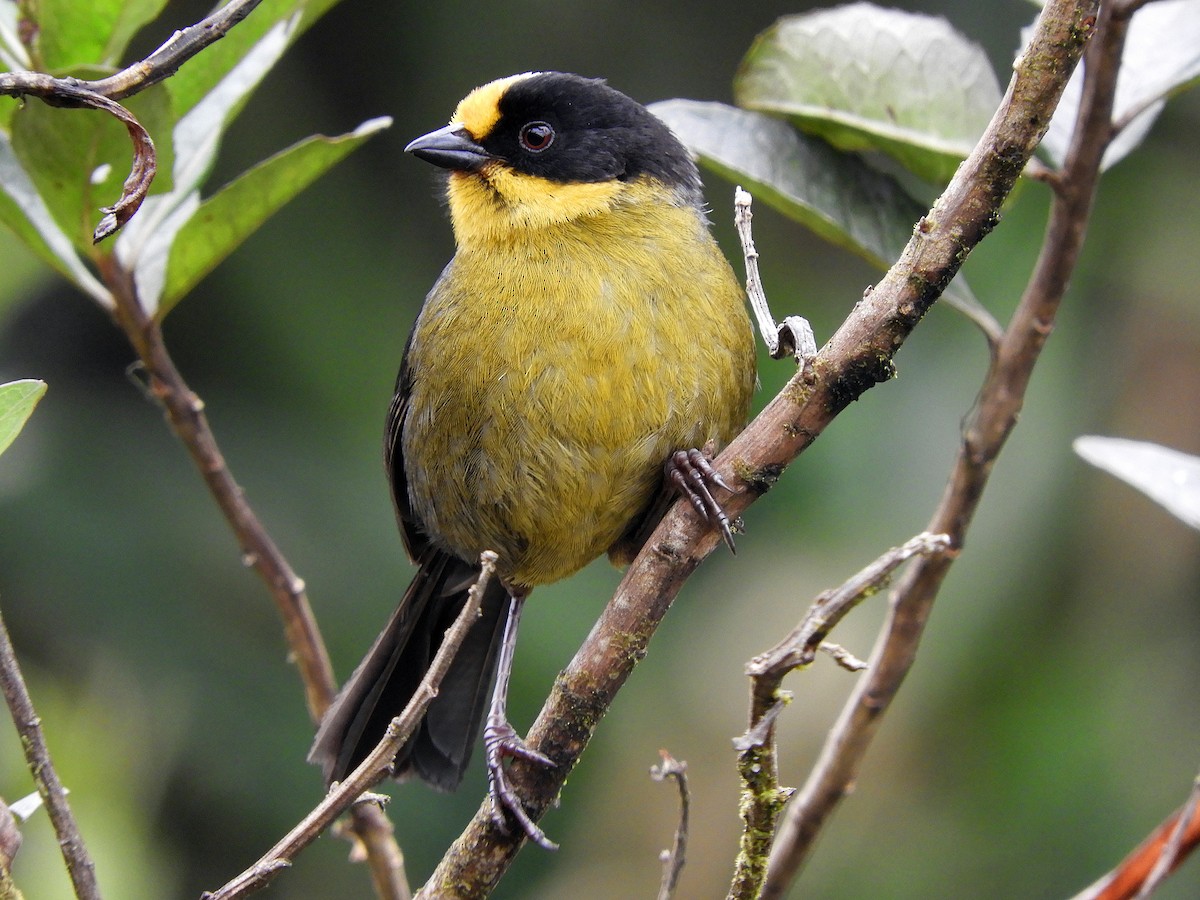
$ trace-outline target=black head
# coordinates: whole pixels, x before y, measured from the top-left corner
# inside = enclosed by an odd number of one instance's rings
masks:
[[[616,180],[629,181],[646,176],[699,197],[699,174],[687,151],[666,125],[640,104],[600,80],[549,71],[503,79],[478,88],[462,101],[450,126],[412,142],[408,149],[418,156],[445,168],[472,171],[491,161],[501,161],[519,172],[562,183],[583,183]]]

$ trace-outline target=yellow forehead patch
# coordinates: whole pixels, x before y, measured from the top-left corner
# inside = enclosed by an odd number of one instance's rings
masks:
[[[463,125],[474,140],[483,140],[495,125],[500,116],[498,104],[505,91],[514,83],[539,73],[528,72],[499,79],[474,89],[459,103],[450,123]]]

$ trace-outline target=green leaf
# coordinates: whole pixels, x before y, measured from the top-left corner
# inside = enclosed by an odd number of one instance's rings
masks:
[[[171,79],[176,111],[181,116],[192,108],[229,74],[256,44],[275,26],[297,16],[296,26],[288,31],[289,43],[297,39],[311,25],[338,2],[338,0],[264,0],[253,12],[229,31],[227,35],[188,61]]]
[[[1193,0],[1159,0],[1136,11],[1129,26],[1114,100],[1113,121],[1123,127],[1107,149],[1102,161],[1102,169],[1108,169],[1141,144],[1168,98],[1200,82],[1200,4]],[[1041,146],[1057,166],[1062,165],[1073,134],[1082,95],[1083,67],[1078,67],[1068,83]],[[1021,33],[1025,41],[1030,28]]]
[[[38,0],[37,4],[29,4],[37,30],[36,52],[38,68],[54,73],[81,66],[94,65],[116,66],[130,39],[140,28],[155,18],[165,5],[165,0]]]
[[[375,119],[365,123],[353,132],[339,137],[314,136],[298,143],[252,168],[204,202],[181,229],[171,248],[163,297],[156,314],[162,318],[205,275],[232,252],[271,215],[373,134],[390,125],[390,119]]]
[[[666,123],[706,166],[747,189],[758,198],[833,243],[858,254],[883,271],[899,257],[927,208],[908,195],[896,180],[873,169],[856,155],[839,152],[821,140],[800,133],[774,117],[717,103],[675,99],[653,104],[649,109]],[[989,336],[999,333],[999,327],[959,276],[945,290],[945,300],[968,316]]]
[[[105,306],[111,306],[111,298],[108,292],[85,265],[75,250],[71,241],[55,220],[30,176],[17,157],[7,134],[0,132],[0,219],[47,263],[82,290]]]
[[[744,59],[734,82],[737,105],[788,117],[796,126],[848,151],[880,150],[917,174],[939,185],[949,180],[957,166],[969,154],[1002,99],[999,86],[984,52],[940,18],[877,7],[869,3],[855,3],[837,8],[784,17],[759,36]]]
[[[1074,449],[1085,460],[1119,478],[1141,491],[1193,528],[1200,529],[1200,458],[1152,443],[1100,436],[1085,436],[1075,439]]]
[[[0,455],[8,448],[22,429],[36,405],[46,391],[46,383],[37,380],[25,379],[0,385]]]

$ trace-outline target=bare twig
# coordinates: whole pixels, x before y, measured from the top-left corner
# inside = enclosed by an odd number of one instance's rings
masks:
[[[851,672],[859,672],[864,670],[869,666],[866,662],[856,656],[840,644],[824,640],[817,648],[827,654],[841,667]]]
[[[124,182],[121,196],[112,206],[101,208],[104,215],[93,234],[93,241],[97,243],[112,234],[127,222],[137,210],[147,195],[157,169],[156,152],[149,134],[132,113],[120,104],[89,88],[86,83],[72,78],[60,79],[37,73],[0,73],[0,93],[15,96],[35,96],[50,105],[66,108],[89,108],[106,112],[118,119],[126,128],[133,144],[133,160],[130,173]]]
[[[141,360],[150,393],[162,406],[170,426],[188,451],[240,544],[243,562],[258,572],[272,595],[282,620],[291,659],[296,663],[305,691],[311,721],[318,722],[334,696],[336,686],[327,652],[307,598],[304,585],[259,520],[225,462],[210,427],[200,398],[194,394],[177,370],[165,344],[158,322],[142,308],[132,277],[110,257],[99,258],[101,273],[115,300],[114,316]],[[353,810],[354,828],[366,851],[379,897],[396,898],[407,896],[408,889],[401,853],[394,839],[392,825],[379,807],[363,806]]]
[[[203,900],[231,900],[246,896],[263,887],[280,871],[289,866],[297,854],[316,839],[331,823],[373,786],[388,776],[395,756],[420,723],[429,704],[436,696],[439,686],[468,632],[477,620],[484,591],[495,570],[496,554],[488,551],[481,556],[481,573],[470,591],[462,609],[445,635],[429,669],[403,711],[389,725],[382,740],[344,781],[333,786],[321,803],[254,864],[217,891],[203,894]]]
[[[660,782],[670,778],[676,781],[680,797],[680,814],[671,849],[660,854],[663,865],[663,876],[657,896],[658,900],[669,900],[674,895],[685,860],[689,826],[690,806],[690,794],[687,781],[687,767],[686,762],[676,760],[665,750],[660,750],[663,764],[650,767],[650,774],[653,779]]]
[[[199,397],[193,393],[174,364],[163,339],[159,324],[146,312],[137,295],[133,278],[110,257],[100,258],[101,275],[115,298],[115,317],[140,358],[150,394],[161,405],[172,428],[184,444],[239,541],[244,564],[258,572],[269,589],[284,621],[287,642],[305,685],[310,718],[318,723],[336,691],[332,668],[305,593],[305,587],[253,511],[220,452]]]
[[[735,227],[742,247],[746,273],[746,289],[751,308],[754,312],[760,333],[771,357],[777,359],[791,353],[799,364],[805,365],[816,356],[816,344],[810,324],[803,317],[787,315],[781,323],[776,323],[770,309],[761,280],[758,267],[759,256],[752,235],[752,196],[738,185],[735,191]]]
[[[85,83],[90,89],[114,99],[123,99],[164,80],[174,74],[184,63],[207,47],[226,36],[231,29],[247,17],[262,0],[232,0],[200,22],[175,32],[168,40],[148,57],[111,76]]]
[[[775,647],[747,662],[746,670],[752,681],[748,732],[734,743],[739,755],[738,769],[742,784],[739,808],[744,825],[728,900],[759,897],[767,872],[767,865],[780,814],[793,790],[779,786],[774,721],[791,696],[780,690],[784,677],[794,669],[810,665],[820,649],[831,654],[839,663],[854,672],[866,666],[839,646],[825,642],[825,637],[857,604],[879,592],[898,567],[916,555],[941,555],[951,549],[948,535],[921,533],[900,546],[891,549],[838,587],[820,594],[796,628]]]
[[[1188,799],[1183,808],[1172,815],[1157,828],[1111,872],[1077,895],[1071,900],[1130,900],[1149,896],[1162,880],[1174,870],[1200,843],[1200,776],[1194,782]]]
[[[774,702],[775,694],[784,676],[796,668],[810,665],[832,629],[858,604],[885,587],[892,573],[900,566],[915,556],[941,556],[952,549],[949,535],[923,532],[898,547],[893,547],[838,587],[824,592],[817,597],[801,622],[774,648],[752,659],[746,666],[746,671],[755,681],[754,694],[756,701],[751,718],[756,721]]]
[[[26,759],[55,830],[63,857],[78,900],[99,900],[100,894],[95,876],[94,865],[68,803],[65,790],[58,776],[46,745],[40,722],[22,676],[6,626],[0,616],[0,685],[20,736]]]
[[[1178,865],[1182,861],[1181,852],[1185,844],[1190,828],[1194,828],[1194,823],[1200,803],[1200,777],[1194,779],[1188,799],[1179,814],[1174,827],[1169,831],[1167,839],[1158,858],[1137,895],[1137,900],[1146,900]]]
[[[1083,241],[1102,155],[1109,135],[1114,86],[1125,33],[1125,24],[1109,20],[1111,10],[1089,3],[1047,5],[1039,21],[1039,32],[1044,36],[1048,19],[1058,19],[1076,40],[1083,41],[1094,27],[1098,36],[1088,49],[1084,94],[1076,129],[1056,190],[1047,235],[1034,274],[997,350],[977,404],[975,417],[966,427],[956,466],[928,529],[949,534],[956,549],[961,547],[996,458],[1016,422],[1035,362],[1051,330]],[[807,857],[817,833],[852,785],[866,750],[903,679],[911,667],[934,600],[954,557],[950,555],[921,558],[908,570],[890,598],[889,613],[871,658],[867,676],[857,683],[804,786],[788,810],[773,851],[764,898],[781,897]],[[1011,98],[1018,90],[1022,69],[1036,53],[1038,37],[1017,63],[1017,79],[1008,91]]]
[[[892,358],[969,254],[996,223],[1003,202],[1048,125],[1051,114],[1090,32],[1088,18],[1095,15],[1098,0],[1052,0],[1046,7],[1001,108],[971,158],[961,168],[929,216],[914,233],[900,260],[869,295],[863,298],[811,364],[798,373],[714,463],[722,476],[742,490],[725,501],[726,512],[736,516],[771,486],[785,467],[853,400],[894,373]],[[559,677],[526,742],[555,761],[554,768],[513,763],[509,776],[535,820],[551,806],[605,711],[640,658],[680,587],[720,539],[689,509],[676,504],[651,536],[582,647]],[[524,838],[495,829],[485,803],[417,896],[484,897],[510,865]]]

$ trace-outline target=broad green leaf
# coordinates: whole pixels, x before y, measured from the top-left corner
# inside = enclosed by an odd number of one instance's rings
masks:
[[[88,253],[92,245],[92,233],[101,216],[99,209],[118,200],[132,160],[132,147],[126,128],[106,112],[87,109],[60,109],[32,100],[16,112],[12,124],[12,147],[52,216],[77,249]],[[164,90],[154,87],[128,100],[128,108],[152,134],[169,134],[170,109]],[[152,191],[162,191],[170,185],[170,148],[159,141],[159,161],[168,177],[155,180]]]
[[[297,16],[295,27],[289,30],[289,41],[294,41],[311,25],[338,2],[338,0],[264,0],[246,18],[235,26],[221,39],[191,59],[170,79],[177,112],[180,116],[191,109],[233,70],[246,55],[272,28]]]
[[[1107,169],[1126,156],[1141,143],[1168,99],[1200,81],[1200,0],[1159,0],[1143,7],[1134,14],[1127,36],[1114,101],[1113,120],[1123,127],[1107,149],[1102,161],[1102,169]],[[1041,146],[1055,164],[1061,167],[1070,143],[1081,100],[1084,71],[1082,66],[1076,69],[1063,94]],[[1027,28],[1022,34],[1023,41],[1027,41]]]
[[[7,134],[0,132],[0,219],[48,264],[104,306],[111,306],[111,296],[84,264],[66,234],[54,219],[32,180],[17,157]]]
[[[1200,529],[1200,458],[1152,443],[1100,436],[1085,436],[1075,439],[1074,449],[1083,459],[1119,478],[1141,491],[1193,528]]]
[[[46,391],[46,383],[37,380],[25,379],[0,385],[0,455],[8,448],[21,430],[38,402]]]
[[[115,66],[129,41],[140,28],[157,16],[165,4],[164,0],[39,0],[27,6],[33,16],[36,29],[36,64],[38,69],[55,73],[85,65]]]
[[[1001,100],[1000,88],[984,52],[940,18],[882,8],[862,2],[782,18],[758,37],[742,62],[733,87],[738,106],[788,117],[796,126],[848,151],[878,150],[890,155],[907,168],[934,183],[945,184],[972,149]]]
[[[238,246],[272,214],[369,137],[390,124],[390,119],[375,119],[365,123],[352,133],[338,137],[314,136],[298,143],[252,168],[203,203],[180,230],[170,252],[164,294],[156,315],[162,318],[205,275]]]
[[[708,167],[751,191],[755,196],[822,237],[861,256],[880,269],[887,269],[900,255],[927,208],[909,196],[896,180],[871,168],[856,155],[839,152],[820,139],[798,133],[784,121],[760,113],[733,108],[723,104],[676,99],[657,103],[650,107]],[[988,336],[1000,332],[992,316],[979,304],[961,278],[956,278],[945,291],[945,300],[973,320]]]

